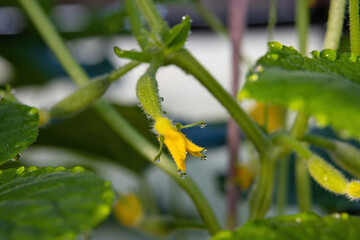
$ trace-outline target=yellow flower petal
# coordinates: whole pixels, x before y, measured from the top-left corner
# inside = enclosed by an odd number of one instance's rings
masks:
[[[173,158],[178,168],[185,174],[185,163],[186,153],[188,152],[194,156],[200,157],[204,155],[200,152],[205,149],[196,145],[186,138],[184,134],[178,131],[168,118],[160,117],[155,120],[154,127],[158,134],[164,136],[164,142]]]
[[[185,136],[181,133],[176,130],[172,129],[170,129],[164,132],[165,141],[164,142],[167,147],[169,150],[178,168],[185,172],[185,163],[186,153]]]

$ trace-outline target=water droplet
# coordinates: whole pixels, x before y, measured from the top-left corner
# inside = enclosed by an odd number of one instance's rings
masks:
[[[190,23],[194,22],[193,21],[193,19],[190,19]]]
[[[27,168],[26,171],[29,172],[33,172],[37,170],[38,168],[35,166],[31,166]]]
[[[348,219],[349,218],[349,214],[345,212],[341,214],[341,218],[344,219]]]
[[[328,125],[328,117],[327,119],[326,115],[322,114],[316,114],[315,116],[317,123],[317,125],[321,128],[323,128]]]
[[[301,223],[302,222],[301,218],[297,218],[295,219],[296,223]]]
[[[183,173],[181,169],[180,169],[176,172],[180,175],[182,175],[182,173]]]
[[[159,101],[162,102],[164,101],[164,98],[163,97],[159,97]]]
[[[111,182],[109,181],[105,181],[104,183],[104,187],[111,187]]]
[[[24,172],[25,168],[26,167],[22,166],[18,168],[17,167],[16,172],[18,174],[22,174]]]
[[[262,65],[258,65],[254,68],[255,72],[256,72],[260,73],[264,71],[264,67]]]
[[[238,94],[238,99],[241,100],[245,99],[250,97],[251,95],[248,91],[243,89],[244,90],[241,90]]]
[[[357,61],[357,55],[355,53],[351,53],[348,58],[349,61],[354,63],[355,62]]]
[[[252,74],[251,74],[246,78],[250,81],[253,82],[257,81],[259,77],[258,74],[254,73]]]
[[[71,171],[74,173],[78,173],[83,172],[86,170],[82,167],[80,166],[76,166],[74,167],[73,167]]]
[[[203,154],[205,154],[207,151],[207,149],[205,148],[200,152]]]
[[[311,52],[311,54],[313,57],[314,58],[318,58],[320,56],[320,52],[316,50],[315,50]]]
[[[60,167],[56,167],[55,170],[57,172],[64,171],[67,169],[65,167],[59,166]]]
[[[202,156],[201,159],[201,161],[207,161],[207,157],[206,156]]]
[[[140,103],[139,102],[138,107],[142,107],[142,104]]]
[[[160,161],[160,156],[158,159],[157,157],[154,161],[155,163],[159,163]]]
[[[175,125],[176,129],[181,129],[182,127],[183,126],[179,123],[176,123]]]
[[[167,112],[165,111],[163,111],[162,114],[166,117],[167,116]]]
[[[321,51],[320,54],[321,57],[330,61],[335,61],[337,57],[337,53],[333,50],[329,49],[325,49]]]
[[[205,128],[207,125],[207,123],[205,122],[201,122],[200,124],[200,128]]]
[[[272,60],[277,60],[279,57],[279,55],[274,53],[272,53],[270,54],[269,55]]]
[[[186,18],[186,16],[183,16],[182,19],[183,22]]]
[[[12,161],[16,161],[20,159],[21,155],[20,153],[18,154],[12,159],[10,160]]]
[[[38,109],[34,108],[32,108],[28,110],[27,115],[29,116],[33,116],[38,113]]]
[[[10,93],[14,95],[16,93],[16,89],[12,88],[14,89],[11,89]]]
[[[275,52],[280,50],[284,47],[283,46],[281,43],[273,41],[274,42],[268,42],[268,48],[270,52]]]
[[[340,213],[334,213],[333,215],[332,213],[332,217],[338,219],[340,219],[341,216]]]
[[[188,174],[185,173],[181,174],[181,178],[184,179],[188,178],[187,177],[187,175]]]

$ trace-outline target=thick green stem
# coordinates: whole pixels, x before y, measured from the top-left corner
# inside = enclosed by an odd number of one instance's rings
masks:
[[[277,19],[277,0],[270,0],[270,4],[269,13],[267,29],[267,39],[268,41],[272,41],[273,40],[274,30],[276,25]]]
[[[282,215],[284,214],[287,200],[288,178],[289,172],[289,160],[286,158],[280,158],[278,162],[278,175],[277,182],[276,203],[277,213],[278,215]]]
[[[242,129],[245,134],[252,142],[255,146],[258,151],[261,155],[266,155],[267,150],[270,146],[270,142],[268,138],[264,133],[244,111],[239,105],[213,77],[187,50],[182,50],[172,54],[172,55],[168,57],[169,62],[173,63],[185,71],[185,72],[190,74],[197,78],[200,83],[205,86],[208,90],[228,111],[233,118]]]
[[[298,33],[300,49],[300,52],[305,55],[306,55],[307,51],[307,40],[309,28],[309,13],[308,0],[297,0],[296,3],[296,25]]]
[[[75,60],[71,54],[58,33],[55,29],[46,15],[35,0],[19,0],[19,2],[27,13],[44,39],[48,44],[52,51],[55,52],[58,59],[68,73],[78,85],[86,84],[89,80],[89,78]],[[157,148],[150,143],[143,137],[127,122],[122,117],[119,113],[115,111],[111,105],[100,100],[93,105],[102,118],[113,128],[115,132],[137,150],[142,155],[148,159],[153,164],[153,158],[157,153]],[[192,180],[191,178],[181,179],[176,173],[176,167],[169,158],[164,157],[159,165],[160,168],[167,173],[189,194],[198,210],[200,215],[211,234],[214,234],[220,230],[220,227],[214,214],[206,199],[200,190]]]
[[[359,0],[349,0],[349,8],[350,28],[350,38],[351,48],[351,52],[357,54],[355,55],[360,55],[360,35],[359,16]]]
[[[320,137],[313,135],[306,135],[301,139],[313,145],[323,148],[332,150],[336,149],[336,144],[333,142],[325,138]]]
[[[344,17],[346,4],[346,0],[331,0],[329,12],[328,17],[326,33],[323,48],[326,49],[330,49],[337,50],[339,45],[342,32]]]
[[[311,206],[311,190],[309,174],[308,173],[305,162],[297,155],[297,159],[295,166],[295,179],[297,194],[297,200],[300,211],[309,211]],[[300,51],[303,55],[307,55],[307,44],[310,19],[309,15],[309,11],[308,0],[296,0],[296,24],[298,35]],[[305,133],[307,129],[309,119],[309,115],[302,111],[299,111],[293,126],[291,130],[291,134],[296,138],[301,138]]]
[[[18,0],[22,6],[24,10],[29,16],[37,29],[44,40],[52,50],[55,55],[65,70],[73,80],[77,84],[81,86],[88,82],[88,77],[84,70],[80,66],[79,68],[77,63],[69,51],[62,51],[67,48],[59,33],[55,29],[52,23],[44,13],[37,3],[33,0]]]
[[[290,150],[294,150],[303,158],[307,160],[314,154],[304,145],[304,144],[294,137],[286,133],[279,133],[277,134],[272,136],[272,139],[273,143],[277,145],[282,147],[286,147],[290,149]],[[289,153],[288,150],[287,153]]]
[[[257,181],[252,192],[251,193],[249,201],[250,203],[250,220],[260,219],[264,217],[270,205],[272,196],[275,168],[276,163],[273,159],[269,158],[267,159],[262,159]]]
[[[306,212],[311,210],[311,190],[310,179],[307,167],[307,161],[303,158],[297,155],[296,157],[295,164],[295,176],[297,199],[298,206],[301,212]]]
[[[194,5],[197,12],[205,21],[210,27],[213,30],[220,35],[222,35],[226,37],[229,37],[229,33],[227,29],[217,17],[210,11],[206,7],[202,2],[201,0],[196,0],[198,1],[195,1]]]

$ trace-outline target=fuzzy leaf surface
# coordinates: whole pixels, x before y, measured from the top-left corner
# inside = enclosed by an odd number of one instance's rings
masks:
[[[346,130],[351,134],[355,136],[360,136],[360,63],[358,57],[348,53],[340,54],[328,49],[318,52],[313,52],[313,58],[303,56],[292,47],[283,46],[279,43],[275,42],[270,42],[268,52],[258,60],[256,66],[248,74],[246,83],[239,95],[240,99],[247,98],[251,98],[261,101],[282,105],[294,110],[302,110],[315,117],[320,125],[331,125],[338,130]]]
[[[59,168],[50,167],[42,168],[30,167],[26,169],[23,167],[16,169],[12,168],[4,171],[0,174],[0,240],[19,240],[74,239],[80,233],[87,231],[96,226],[110,213],[111,205],[113,201],[113,195],[110,184],[101,179],[92,173],[77,167],[71,170],[67,170],[61,167]]]

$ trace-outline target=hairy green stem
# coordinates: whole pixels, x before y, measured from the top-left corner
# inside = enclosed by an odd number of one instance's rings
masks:
[[[151,0],[134,0],[145,18],[150,28],[155,32],[160,32],[164,38],[165,34],[169,31],[169,28],[167,24],[162,18],[158,12],[155,6],[152,2]]]
[[[266,155],[269,147],[270,147],[270,142],[267,136],[258,126],[244,111],[239,105],[201,64],[186,50],[184,49],[174,53],[168,57],[169,62],[173,63],[185,71],[185,72],[190,74],[197,78],[200,83],[205,86],[208,90],[228,111],[233,118],[241,128],[246,135],[253,143],[260,154],[261,155]]]
[[[337,50],[339,46],[340,40],[342,33],[343,24],[345,11],[346,4],[346,0],[331,0],[329,12],[328,17],[326,33],[323,48],[326,49],[330,49]]]
[[[197,12],[205,21],[210,27],[212,29],[217,33],[226,37],[229,37],[229,33],[227,29],[223,24],[217,17],[217,16],[210,11],[202,2],[201,0],[196,0],[194,4],[195,8]]]
[[[351,52],[357,54],[355,55],[360,55],[360,35],[359,16],[359,0],[349,0],[349,8],[350,28],[350,36]]]
[[[46,42],[64,67],[66,71],[73,79],[73,81],[79,85],[84,85],[90,80],[86,74],[75,60],[59,35],[44,12],[39,5],[37,1],[33,0],[18,0],[19,2],[27,13]],[[100,100],[95,103],[94,107],[107,124],[113,128],[115,132],[137,150],[142,155],[148,159],[153,164],[153,158],[157,153],[157,148],[150,143],[142,136],[109,104],[101,100]],[[220,230],[220,227],[214,214],[206,199],[200,190],[196,185],[191,178],[181,179],[176,173],[176,167],[168,157],[164,157],[159,165],[160,168],[167,173],[189,194],[198,210],[200,215],[211,234],[214,234]]]
[[[134,129],[129,123],[120,116],[112,106],[103,101],[99,101],[93,105],[105,121],[119,135],[123,137],[123,139],[143,156],[152,163],[154,163],[153,158],[158,153],[158,148],[154,146]],[[177,173],[176,167],[169,157],[163,155],[161,161],[157,165],[177,182],[188,194],[193,201],[198,210],[201,217],[211,233],[214,234],[220,230],[220,227],[212,210],[203,194],[190,177],[182,180]]]
[[[266,155],[267,149],[269,148],[270,142],[268,138],[247,114],[243,110],[236,102],[223,88],[203,66],[186,50],[182,49],[167,56],[168,62],[176,65],[199,80],[199,82],[205,86],[229,112],[237,123],[243,130],[247,136],[253,143],[261,155]],[[161,31],[162,35],[168,31],[168,27],[157,11],[151,0],[135,0],[151,29]]]

